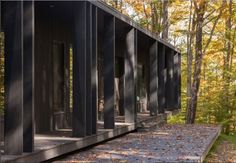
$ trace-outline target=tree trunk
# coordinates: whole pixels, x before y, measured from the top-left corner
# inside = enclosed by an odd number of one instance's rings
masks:
[[[157,8],[156,4],[157,5],[155,2],[151,2],[150,6],[151,4],[151,12],[152,24],[151,22],[152,28],[152,32],[157,33],[158,33],[158,29],[157,31],[158,27],[158,19]]]
[[[143,11],[145,15],[145,19],[147,20],[146,27],[149,31],[149,18],[148,14],[146,10],[145,2],[143,2]]]
[[[204,0],[200,1],[194,0],[194,5],[197,18],[196,21],[196,36],[195,55],[195,63],[193,77],[192,88],[191,92],[191,96],[187,110],[187,114],[186,121],[187,124],[193,124],[195,121],[197,104],[198,92],[199,92],[200,80],[201,68],[203,55],[202,50],[202,27],[204,19],[204,15],[206,6],[206,1]],[[198,5],[197,3],[198,1]]]
[[[122,10],[123,4],[123,0],[120,0],[120,12],[123,13],[123,8]]]
[[[168,0],[163,0],[163,13],[162,28],[162,38],[165,40],[169,39],[168,38],[168,30],[169,26],[168,19]]]
[[[195,30],[195,14],[192,14],[192,0],[191,0],[190,9],[189,22],[187,38],[187,96],[186,111],[188,107],[189,109],[189,103],[191,96],[191,92],[192,76],[192,62],[193,58],[192,53],[192,48],[193,36],[194,36],[193,34]],[[192,29],[191,27],[192,25]]]
[[[158,1],[159,10],[158,17],[159,21],[158,25],[158,29],[159,37],[161,37],[161,33],[162,29],[161,30],[162,26],[162,24],[163,16],[162,18],[163,14],[163,8],[162,1]]]
[[[231,56],[232,58],[231,51],[231,47],[232,49],[231,43],[231,39],[232,21],[231,19],[232,15],[232,0],[230,0],[229,3],[229,15],[227,19],[226,20],[225,32],[226,42],[225,47],[226,51],[226,55],[224,63],[224,73],[223,75],[225,79],[224,88],[223,102],[224,102],[226,109],[227,112],[229,116],[231,116],[231,111],[229,103],[229,93],[230,83],[231,77],[229,71],[230,73],[230,69],[231,65],[230,66],[231,60]],[[228,124],[226,124],[225,129],[225,133],[228,134],[230,129],[230,125]],[[228,117],[226,117],[229,119],[232,117]]]

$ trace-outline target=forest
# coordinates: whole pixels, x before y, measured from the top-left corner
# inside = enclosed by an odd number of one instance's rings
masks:
[[[161,38],[172,44],[180,49],[182,57],[181,72],[182,77],[181,94],[181,111],[178,115],[170,117],[169,123],[184,123],[191,124],[196,123],[219,124],[223,125],[223,131],[227,134],[236,132],[236,47],[236,2],[232,0],[220,0],[216,1],[200,0],[163,0],[147,0],[143,1],[129,0],[104,0],[105,2],[124,14],[128,16],[143,27],[151,31]],[[3,114],[4,106],[4,45],[4,36],[1,32],[0,40],[0,114]]]
[[[181,0],[149,0],[144,1],[124,0],[105,0],[105,2],[131,18],[145,28],[153,32],[159,37],[171,43],[180,49],[182,57],[181,72],[181,111],[177,116],[172,116],[169,120],[170,123],[183,123],[190,124],[197,123],[218,124],[222,125],[224,134],[233,134],[236,130],[236,52],[236,2],[232,0],[220,0],[216,1],[200,0],[191,0],[187,1]]]

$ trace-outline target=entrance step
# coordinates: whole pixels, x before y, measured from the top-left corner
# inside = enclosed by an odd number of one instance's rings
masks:
[[[167,114],[163,114],[165,115],[158,115],[154,118],[144,122],[141,122],[139,126],[138,124],[137,131],[140,132],[146,132],[154,130],[162,126],[167,123]]]

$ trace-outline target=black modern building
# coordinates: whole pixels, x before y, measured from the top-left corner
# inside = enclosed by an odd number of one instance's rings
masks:
[[[34,150],[34,135],[38,133],[44,133],[63,128],[71,128],[73,137],[84,137],[97,134],[97,121],[102,120],[104,129],[115,129],[115,116],[125,116],[125,123],[137,123],[137,112],[149,112],[151,116],[180,109],[181,63],[181,54],[175,47],[159,38],[154,34],[142,28],[130,19],[101,2],[96,1],[0,1],[1,13],[1,30],[4,34],[5,46],[5,103],[4,126],[4,154],[17,155]]]

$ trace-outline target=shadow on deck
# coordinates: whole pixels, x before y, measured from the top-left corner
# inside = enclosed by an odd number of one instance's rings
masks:
[[[55,131],[49,133],[37,134],[35,136],[35,149],[33,153],[25,153],[22,155],[15,156],[11,155],[3,155],[3,143],[1,143],[1,149],[2,154],[1,159],[2,162],[39,162],[54,158],[70,152],[94,145],[111,139],[124,134],[129,133],[151,122],[156,124],[161,123],[160,120],[165,120],[166,114],[162,114],[155,116],[150,117],[149,113],[141,113],[143,114],[138,114],[137,123],[124,123],[124,117],[120,116],[116,117],[115,129],[103,129],[103,122],[97,121],[98,130],[96,135],[89,136],[82,138],[78,138],[72,137],[72,129],[63,129]]]

